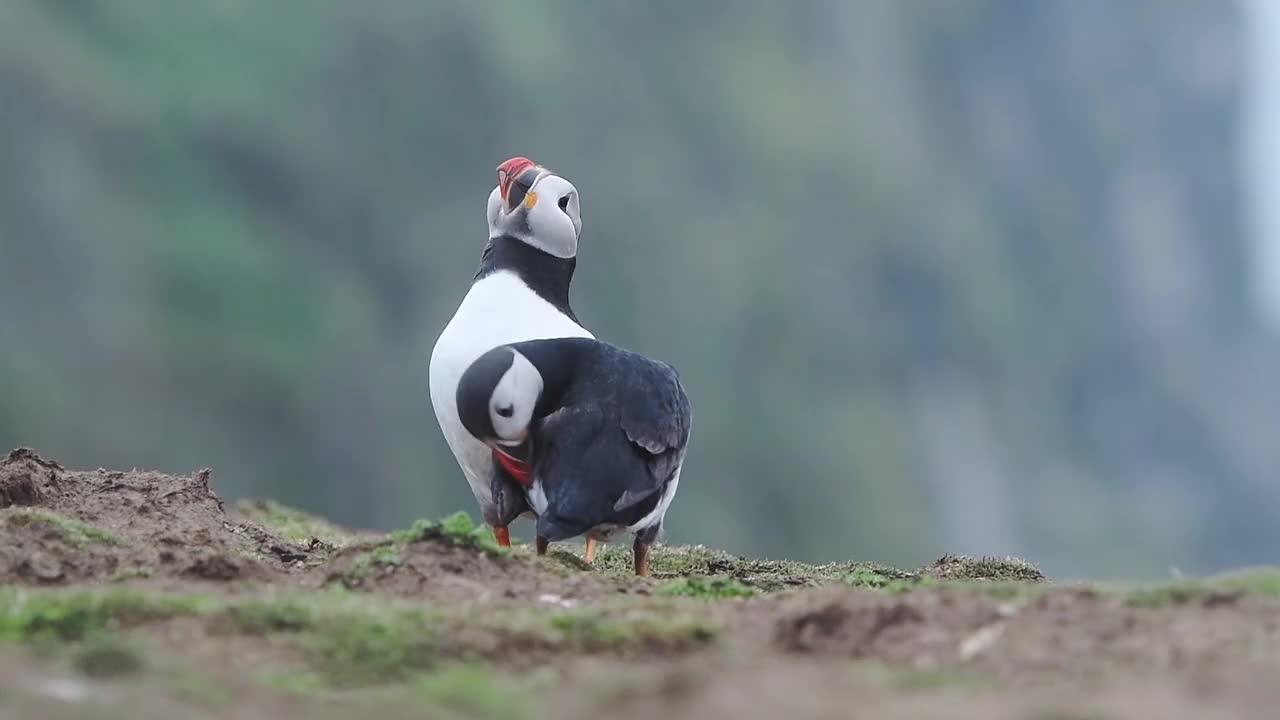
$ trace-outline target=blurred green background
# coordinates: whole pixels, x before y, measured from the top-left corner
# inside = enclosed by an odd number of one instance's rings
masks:
[[[1250,95],[1246,13],[1231,2],[1068,0],[692,2],[271,1],[9,0],[0,4],[0,446],[30,445],[70,466],[191,470],[210,465],[225,496],[269,496],[360,526],[389,527],[475,505],[429,409],[428,351],[468,287],[485,240],[484,207],[499,161],[523,153],[571,178],[581,190],[585,225],[573,302],[580,318],[601,337],[680,367],[695,407],[693,443],[667,539],[814,561],[854,558],[916,565],[944,552],[1027,555],[1055,576],[1155,575],[1278,560],[1280,504],[1280,348],[1259,304],[1248,219],[1243,115]]]

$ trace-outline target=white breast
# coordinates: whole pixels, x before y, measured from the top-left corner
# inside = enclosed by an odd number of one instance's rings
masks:
[[[479,356],[498,345],[529,340],[563,337],[595,337],[532,290],[512,271],[499,271],[483,278],[474,284],[434,345],[429,364],[429,387],[433,408],[444,435],[484,512],[488,512],[492,506],[490,492],[492,463],[489,449],[465,430],[458,416],[456,405],[456,388],[462,374]]]

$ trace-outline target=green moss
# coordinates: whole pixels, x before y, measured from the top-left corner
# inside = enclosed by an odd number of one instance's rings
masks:
[[[658,588],[657,593],[664,596],[679,596],[713,600],[738,597],[751,597],[759,594],[759,590],[731,577],[702,577],[694,576],[669,581]]]
[[[702,546],[675,546],[659,545],[651,549],[649,561],[650,574],[655,578],[664,579],[695,577],[730,577],[763,592],[768,592],[800,587],[814,587],[842,582],[845,576],[860,565],[856,563],[836,563],[825,565],[814,565],[793,561],[747,559]],[[630,547],[619,545],[605,547],[596,559],[595,567],[599,571],[620,576],[632,576],[632,556]]]
[[[322,518],[278,503],[274,501],[258,499],[259,500],[243,500],[236,504],[236,509],[239,514],[249,520],[267,528],[283,538],[296,543],[305,544],[313,538],[336,547],[343,547],[353,540],[353,535]]]
[[[935,581],[932,577],[924,575],[906,573],[890,568],[870,564],[857,567],[844,578],[844,583],[856,587],[881,590],[892,593],[903,593],[924,586],[932,585]]]
[[[125,676],[141,672],[145,666],[143,656],[137,647],[117,636],[107,634],[89,641],[76,649],[72,657],[72,664],[78,671],[87,676],[97,678],[112,678]]]
[[[717,626],[699,613],[679,608],[641,608],[614,609],[586,609],[554,614],[548,621],[558,643],[569,648],[588,652],[611,651],[615,652],[644,649],[653,650],[669,650],[688,649],[707,644],[715,638],[719,631]]]
[[[931,584],[939,580],[1019,582],[1030,583],[1044,581],[1044,575],[1031,564],[1015,558],[977,558],[947,555],[924,569],[909,571],[868,562],[843,562],[815,565],[793,561],[748,559],[701,546],[656,546],[650,553],[650,575],[661,579],[706,577],[731,579],[763,592],[839,584],[901,592]],[[594,565],[598,571],[628,577],[632,572],[630,547],[617,546],[604,548]]]
[[[55,534],[64,542],[72,547],[81,548],[92,544],[112,546],[120,546],[125,543],[114,534],[81,521],[42,509],[15,508],[4,511],[5,522],[10,527],[39,527]]]
[[[630,599],[596,608],[558,612],[544,606],[508,607],[480,613],[465,606],[429,609],[410,603],[341,590],[278,597],[224,598],[140,592],[134,588],[116,588],[74,591],[0,588],[0,640],[59,643],[93,640],[145,623],[181,616],[202,617],[209,631],[280,637],[300,652],[309,669],[326,687],[344,688],[401,681],[436,668],[441,659],[475,658],[507,645],[541,648],[548,652],[669,652],[699,647],[713,640],[718,630],[707,614],[691,603]]]
[[[392,537],[396,542],[411,543],[443,539],[456,545],[478,548],[494,554],[505,551],[496,542],[490,529],[482,525],[476,525],[466,512],[459,511],[438,521],[419,519],[409,529],[393,532]]]
[[[302,636],[302,645],[311,666],[332,686],[348,687],[397,681],[432,667],[437,657],[436,629],[423,612],[399,611],[390,613],[340,613],[319,618],[310,631]]]
[[[208,609],[211,603],[208,599],[198,597],[151,595],[127,589],[63,592],[35,591],[17,588],[0,588],[0,640],[17,641],[49,640],[77,642],[107,629],[124,628],[150,621],[198,613]]]
[[[340,578],[344,585],[351,587],[357,586],[383,569],[400,565],[402,560],[392,541],[388,541],[384,544],[379,545],[368,551],[357,555],[345,572],[341,574]]]
[[[451,666],[422,677],[415,683],[414,688],[417,699],[429,708],[455,712],[460,716],[477,720],[528,720],[533,716],[525,689],[518,687],[489,668],[478,665],[463,664]]]
[[[251,601],[231,606],[226,609],[226,614],[236,630],[244,634],[261,635],[284,632],[297,632],[312,627],[314,621],[312,608],[292,600],[270,601]]]

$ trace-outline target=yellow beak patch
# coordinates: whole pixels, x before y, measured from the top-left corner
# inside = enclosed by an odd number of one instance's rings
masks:
[[[530,209],[536,205],[538,198],[537,193],[533,191],[526,192],[524,203],[526,208]]]

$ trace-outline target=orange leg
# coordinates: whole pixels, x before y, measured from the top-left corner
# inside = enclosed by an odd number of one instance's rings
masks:
[[[549,543],[547,539],[541,536],[536,536],[536,553],[538,556],[542,556],[546,555]]]
[[[509,530],[506,526],[493,526],[493,534],[498,545],[502,547],[510,547],[511,545]]]
[[[649,545],[641,542],[638,538],[633,545],[633,553],[634,571],[637,576],[646,576],[649,574],[648,569],[648,557]]]
[[[597,547],[597,542],[595,539],[588,537],[585,542],[584,561],[588,564],[592,564],[595,558]]]

